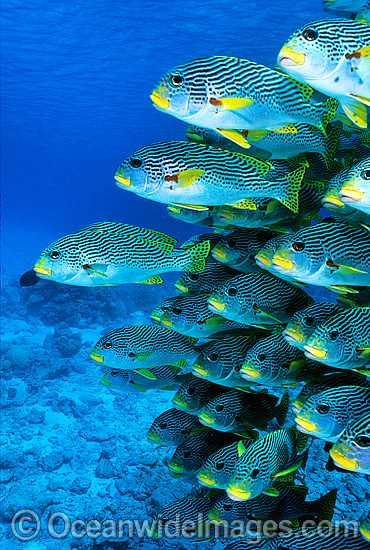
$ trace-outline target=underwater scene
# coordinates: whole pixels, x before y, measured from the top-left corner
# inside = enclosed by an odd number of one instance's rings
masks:
[[[365,0],[258,0],[247,2],[224,0],[92,0],[4,0],[2,7],[2,82],[1,113],[2,237],[1,520],[0,543],[5,550],[199,550],[370,550],[370,112],[370,2]]]

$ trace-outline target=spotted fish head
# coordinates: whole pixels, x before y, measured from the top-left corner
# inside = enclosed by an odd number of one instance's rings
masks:
[[[168,312],[171,307],[176,300],[176,296],[165,300],[155,308],[151,314],[151,321],[155,324],[161,324],[161,320],[163,315]]]
[[[190,415],[185,412],[173,408],[164,412],[155,419],[150,428],[147,435],[148,439],[154,443],[160,443],[166,445],[179,445],[189,438],[194,428],[200,425],[196,417]]]
[[[255,498],[265,490],[272,484],[270,476],[268,461],[266,455],[260,454],[248,453],[249,449],[237,461],[234,472],[229,481],[226,491],[229,498],[235,501],[244,501]]]
[[[213,385],[206,381],[200,380],[189,373],[186,380],[180,387],[172,400],[175,407],[181,410],[183,410],[191,414],[197,413],[205,404],[209,398],[209,395],[212,395]]]
[[[361,209],[361,204],[367,204],[367,211],[370,211],[370,159],[365,159],[351,168],[345,173],[345,177],[342,179],[341,186],[338,193],[340,201],[346,205]]]
[[[163,164],[164,158],[149,146],[140,149],[122,162],[115,175],[115,181],[117,186],[121,188],[133,191],[138,194],[142,195],[146,195],[155,191],[165,176],[165,170]]]
[[[336,366],[348,358],[348,353],[356,347],[353,337],[350,332],[338,330],[339,328],[329,320],[316,328],[308,339],[304,346],[304,350],[307,357],[314,360],[319,361],[325,364]]]
[[[311,274],[316,268],[317,263],[320,259],[324,260],[324,254],[320,258],[320,252],[313,254],[315,251],[310,241],[299,233],[293,235],[289,239],[277,249],[272,258],[272,265],[274,270],[285,276],[296,278],[299,280],[300,276],[306,276]]]
[[[239,503],[230,499],[226,495],[225,497],[218,499],[213,507],[209,512],[208,516],[214,524],[220,524],[225,521],[230,522],[230,524],[233,520],[241,518],[245,516],[245,507],[243,503]]]
[[[337,466],[348,470],[368,474],[370,473],[370,414],[365,414],[364,416],[349,425],[330,451],[330,455]]]
[[[199,413],[199,420],[202,424],[221,431],[231,431],[242,423],[242,421],[239,415],[241,411],[242,407],[241,393],[235,390],[231,390],[209,400]]]
[[[106,365],[115,369],[128,369],[137,367],[137,362],[135,365],[136,353],[131,348],[129,341],[125,337],[120,334],[120,330],[113,330],[98,340],[90,354],[92,358],[99,363]]]
[[[96,261],[96,256],[93,251],[89,250],[88,243],[84,244],[76,239],[73,235],[67,235],[48,246],[41,254],[34,267],[37,276],[44,279],[56,281],[61,283],[82,286],[93,286],[93,280],[100,279],[94,276],[93,272],[88,269],[91,263]],[[103,277],[99,276],[101,281]],[[96,285],[99,281],[95,281]]]
[[[221,285],[212,292],[208,300],[208,307],[213,312],[235,320],[242,312],[245,305],[244,303],[247,298],[246,292],[238,276],[230,279]]]
[[[126,383],[130,383],[131,378],[128,371],[123,371],[119,369],[109,368],[105,373],[101,381],[102,384],[112,389],[119,387],[122,382]]]
[[[336,20],[317,20],[303,25],[291,35],[278,54],[278,63],[283,70],[298,80],[303,80],[309,84],[311,79],[316,80],[326,78],[332,73],[343,60],[346,53],[355,51],[361,47],[353,34],[357,30],[352,28],[354,22],[343,19]]]
[[[231,476],[238,456],[237,447],[237,443],[233,443],[217,451],[208,457],[204,462],[197,476],[199,483],[204,486],[225,489]]]
[[[269,240],[265,245],[261,247],[255,258],[256,264],[264,269],[269,270],[273,269],[272,260],[275,253],[282,244],[290,238],[286,235],[282,235]]]
[[[209,343],[202,349],[201,353],[193,364],[193,371],[199,376],[206,375],[208,379],[219,380],[229,375],[232,365],[228,363],[227,358],[224,358],[219,348],[220,344],[216,342]]]
[[[208,58],[196,60],[176,66],[165,74],[160,80],[154,88],[150,96],[155,108],[178,118],[191,121],[191,118],[202,113],[208,104],[209,90],[209,77],[207,74],[207,66],[204,62]]]

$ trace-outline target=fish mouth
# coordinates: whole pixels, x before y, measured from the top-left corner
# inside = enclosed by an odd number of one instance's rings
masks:
[[[206,413],[201,413],[198,418],[201,423],[208,425],[212,425],[215,423],[215,419],[210,416]]]
[[[255,379],[260,378],[260,373],[252,367],[244,366],[243,365],[239,373],[243,378],[251,380]]]
[[[292,408],[293,413],[297,415],[298,415],[301,410],[302,406],[300,406],[294,402],[293,402],[291,406]]]
[[[252,493],[247,491],[243,491],[232,487],[226,490],[228,497],[236,501],[243,501],[247,500],[251,497]]]
[[[295,421],[297,425],[297,429],[302,432],[307,433],[313,432],[317,430],[317,424],[309,422],[308,420],[301,418],[296,418]]]
[[[305,345],[304,348],[305,354],[308,358],[321,360],[326,358],[327,352],[318,348],[314,346],[309,345]]]
[[[163,315],[160,319],[160,323],[167,327],[172,329],[174,323],[165,317]]]
[[[282,49],[278,56],[277,63],[282,67],[286,67],[299,66],[304,64],[306,56],[307,55],[298,53],[291,49],[287,48],[288,49]]]
[[[178,290],[182,293],[186,294],[190,292],[189,291],[188,287],[185,286],[180,283],[176,282],[174,286]]]
[[[208,512],[208,517],[211,521],[213,523],[217,525],[223,523],[220,512],[217,510],[212,511]]]
[[[147,435],[147,439],[154,443],[160,443],[161,441],[161,437],[153,432],[149,431]]]
[[[168,110],[170,105],[168,104],[170,104],[169,100],[164,98],[158,94],[154,92],[150,95],[150,98],[155,106],[159,108],[164,110]]]
[[[184,471],[184,466],[179,465],[170,461],[168,465],[168,467],[170,470],[170,471],[178,474],[182,474]]]
[[[204,474],[199,473],[197,476],[197,478],[200,484],[212,487],[214,487],[216,484],[215,480],[209,478]]]
[[[255,258],[256,264],[260,267],[264,268],[269,267],[271,267],[272,263],[270,258],[266,255],[262,253],[260,253],[255,256]]]
[[[50,269],[46,269],[43,267],[42,266],[40,262],[39,262],[35,264],[34,268],[33,268],[36,273],[45,277],[51,277],[52,275],[52,270]]]
[[[91,358],[100,363],[104,363],[104,357],[100,356],[97,351],[94,347],[90,354]]]
[[[343,468],[347,470],[355,471],[359,469],[359,463],[355,459],[351,459],[347,458],[339,453],[338,451],[333,448],[330,452],[330,455],[334,462],[336,466]]]
[[[188,404],[183,400],[179,397],[174,396],[173,400],[172,398],[172,403],[177,406],[184,410],[188,408]]]
[[[288,343],[292,342],[293,343],[299,343],[304,341],[304,336],[296,331],[292,329],[288,329],[290,330],[285,330],[283,333],[284,338],[288,341]]]
[[[217,248],[217,245],[212,251],[212,255],[215,259],[223,261],[227,261],[227,256],[225,252],[220,248]]]
[[[215,298],[210,297],[208,300],[208,305],[210,310],[216,312],[224,312],[227,306],[226,305]]]
[[[329,197],[331,198],[323,199],[322,204],[323,207],[328,209],[329,210],[338,210],[343,208],[344,204],[342,201],[333,197]]]
[[[115,177],[116,185],[117,183],[118,187],[131,187],[131,182],[130,178],[125,178],[121,176],[116,174]]]
[[[159,323],[161,319],[161,316],[156,314],[157,313],[152,313],[150,317],[151,320],[156,323]]]
[[[101,383],[108,387],[111,386],[112,386],[112,384],[108,379],[106,375],[101,379]]]
[[[203,143],[204,140],[202,136],[190,130],[189,129],[186,133],[186,137],[191,141],[198,143]]]
[[[292,271],[294,268],[294,262],[283,259],[284,258],[274,256],[272,260],[272,264],[274,269],[278,271]]]
[[[168,211],[177,215],[181,214],[182,211],[181,208],[173,204],[169,204],[167,207],[167,209]]]
[[[339,193],[340,200],[345,203],[355,203],[362,200],[364,196],[364,192],[361,192],[349,187],[345,188],[346,187],[342,187],[341,191]]]
[[[197,364],[193,364],[192,366],[192,370],[193,370],[200,375],[204,377],[208,376],[210,372],[209,370],[205,369],[199,365]]]

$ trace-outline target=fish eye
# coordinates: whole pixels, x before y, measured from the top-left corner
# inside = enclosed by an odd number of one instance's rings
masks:
[[[211,353],[208,357],[209,361],[213,362],[217,361],[217,360],[219,356],[217,353]]]
[[[235,247],[237,243],[235,239],[231,238],[227,240],[227,244],[229,248],[233,248]]]
[[[119,371],[117,370],[113,371],[111,371],[110,375],[114,377],[117,376],[119,373]]]
[[[49,253],[50,258],[54,260],[60,258],[61,254],[60,251],[54,250]]]
[[[131,167],[137,169],[135,168],[140,168],[142,166],[143,162],[142,160],[137,158],[134,158],[130,160],[129,163]]]
[[[303,251],[305,247],[305,243],[297,241],[298,242],[294,242],[292,246],[293,250],[297,252]]]
[[[216,470],[221,471],[224,467],[224,463],[222,463],[218,462],[217,464],[216,462],[215,468],[216,466]]]
[[[176,315],[178,315],[182,313],[182,308],[181,308],[177,306],[173,308],[173,313]]]
[[[235,421],[238,422],[242,421],[241,420],[239,415],[236,415],[235,417]]]
[[[217,412],[223,412],[221,411],[225,408],[224,407],[223,405],[216,405],[215,410]]]
[[[185,459],[186,458],[190,458],[191,454],[191,451],[184,451],[183,455]]]
[[[187,390],[188,395],[192,396],[193,395],[196,393],[196,389],[193,387],[189,388]]]
[[[255,256],[252,254],[249,255],[249,260],[253,262],[255,261]]]
[[[162,306],[162,308],[161,308],[163,312],[164,312],[168,311],[168,307],[166,306]]]
[[[314,29],[306,29],[308,30],[304,31],[302,35],[303,37],[304,38],[309,41],[313,41],[317,39],[318,37],[318,32]]]
[[[333,330],[328,333],[328,336],[331,341],[335,341],[338,337],[339,335],[339,331],[337,330]]]
[[[180,87],[184,83],[184,79],[182,75],[178,74],[173,74],[175,75],[171,75],[170,79],[171,83],[174,87]]]
[[[112,348],[112,344],[113,345],[111,341],[106,341],[104,342],[103,343],[103,347],[104,349],[108,349]]]
[[[182,429],[180,433],[183,435],[188,435],[188,430],[186,429]]]
[[[316,411],[320,414],[324,415],[328,414],[330,410],[330,406],[329,406],[325,404],[320,404],[316,407]]]
[[[307,316],[302,318],[302,322],[307,326],[312,326],[314,323],[314,318],[310,316]]]
[[[356,444],[360,447],[365,448],[370,447],[370,437],[366,436],[362,435],[364,436],[359,436],[356,438],[355,439]]]
[[[128,357],[133,358],[135,357],[135,353],[134,352],[130,352],[128,355]]]
[[[262,353],[258,355],[257,358],[258,360],[263,361],[266,359],[267,355],[264,353]]]
[[[190,275],[189,273],[189,278],[193,281],[197,281],[199,278],[199,274],[197,273],[191,273]]]
[[[260,471],[260,469],[256,468],[255,470],[254,468],[250,474],[250,476],[253,480],[254,478],[255,480],[258,475]]]
[[[369,180],[370,178],[370,171],[369,169],[365,169],[365,170],[361,172],[361,177],[366,180]]]
[[[232,297],[236,295],[237,293],[237,289],[234,287],[230,287],[227,292],[228,296]]]
[[[167,427],[167,423],[161,423],[160,422],[159,427],[161,430],[165,430]]]
[[[223,507],[224,511],[231,511],[232,509],[232,505],[230,504],[225,504]]]

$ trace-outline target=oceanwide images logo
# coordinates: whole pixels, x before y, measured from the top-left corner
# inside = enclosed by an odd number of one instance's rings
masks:
[[[259,543],[262,539],[298,537],[309,538],[318,536],[324,539],[333,536],[344,536],[350,538],[361,537],[359,522],[353,521],[338,521],[333,523],[329,521],[321,521],[317,523],[311,520],[306,520],[299,529],[292,529],[292,522],[288,520],[277,523],[271,520],[264,521],[256,520],[243,521],[235,520],[231,522],[223,521],[217,525],[210,523],[207,515],[199,513],[197,520],[181,520],[179,513],[172,519],[167,519],[160,516],[152,521],[145,520],[111,519],[100,520],[71,519],[65,512],[55,512],[45,519],[41,519],[39,515],[31,509],[21,509],[13,517],[11,523],[11,529],[15,538],[21,541],[30,541],[38,537],[60,539],[71,537],[79,540],[85,537],[95,540],[101,538],[105,540],[138,539],[148,538],[183,539],[198,541],[212,539],[243,537],[251,545]]]

